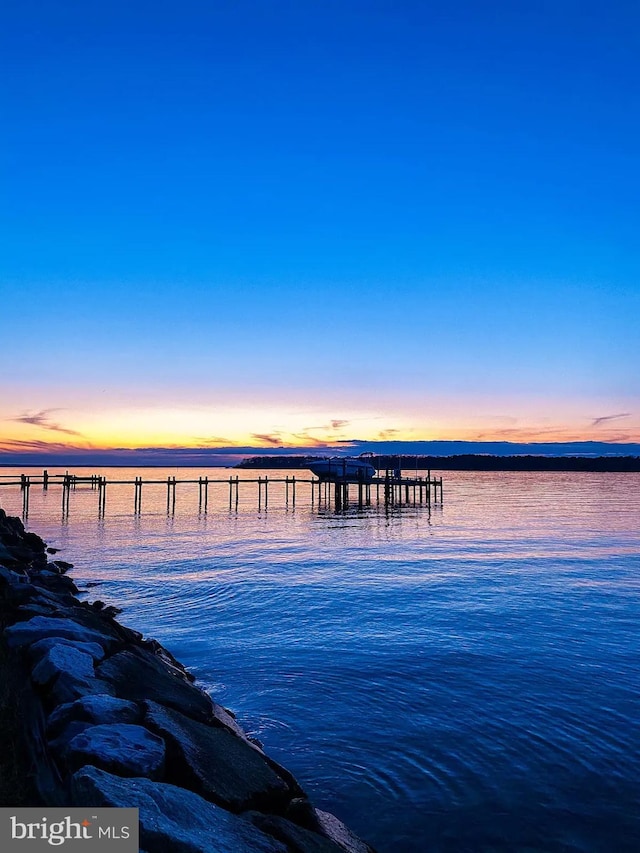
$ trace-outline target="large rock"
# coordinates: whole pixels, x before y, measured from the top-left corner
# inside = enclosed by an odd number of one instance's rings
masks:
[[[58,705],[68,703],[90,694],[100,694],[114,692],[111,685],[95,677],[94,658],[89,654],[72,645],[60,643],[52,646],[42,657],[32,672],[32,682],[48,690],[51,704]],[[85,644],[91,647],[95,644]]]
[[[8,532],[13,533],[21,537],[25,534],[25,529],[21,520],[16,516],[8,516],[4,510],[0,508],[0,530],[4,533]]]
[[[29,602],[19,607],[18,610],[20,617],[27,619],[40,615],[46,616],[59,615],[59,610],[56,609],[49,605],[34,603]]]
[[[46,569],[39,572],[31,578],[34,586],[48,590],[54,593],[65,592],[69,592],[73,594],[78,594],[79,590],[75,583],[70,577]]]
[[[108,651],[114,647],[116,640],[109,636],[80,624],[67,618],[36,616],[29,620],[9,627],[5,631],[5,637],[9,648],[16,648],[29,646],[42,639],[52,637],[60,637],[79,642],[97,643]]]
[[[291,788],[275,771],[261,751],[225,728],[201,723],[172,710],[166,709],[150,701],[145,703],[147,710],[145,722],[151,729],[161,735],[167,744],[167,778],[193,790],[217,804],[236,812],[253,809],[278,812],[284,810],[293,795]]]
[[[57,593],[49,591],[43,588],[37,588],[32,585],[32,598],[41,602],[47,602],[53,605],[60,607],[62,601],[66,612],[72,609],[77,609],[78,603],[75,597],[67,592]]]
[[[293,823],[326,838],[346,853],[376,853],[373,849],[352,832],[348,827],[332,814],[316,809],[307,798],[295,798],[289,805],[286,815]],[[277,837],[282,837],[276,831]]]
[[[120,779],[93,767],[86,767],[74,774],[71,781],[71,793],[74,804],[78,806],[113,807],[138,807],[140,816],[140,848],[152,853],[245,853],[288,853],[285,845],[266,835],[243,818],[232,815],[193,793],[168,784],[155,783],[145,779]]]
[[[22,540],[25,546],[34,552],[44,554],[46,547],[46,543],[36,534],[30,531],[28,531],[23,534]]]
[[[88,695],[71,703],[66,703],[56,708],[49,717],[47,723],[47,733],[50,738],[55,738],[72,722],[82,722],[91,725],[121,723],[136,724],[140,722],[142,715],[140,708],[134,703],[105,694]]]
[[[29,584],[29,592],[28,601],[20,609],[21,618],[29,619],[37,615],[43,615],[56,618],[63,618],[73,621],[74,613],[77,607],[77,603],[73,595],[68,591],[59,590],[58,592],[50,591],[43,587],[39,587]]]
[[[69,672],[61,674],[53,683],[50,689],[50,706],[58,706],[94,694],[100,695],[113,692],[112,686],[108,683],[94,677],[79,676]]]
[[[67,562],[62,560],[53,560],[50,565],[60,574],[63,574],[73,568],[73,564]]]
[[[240,726],[230,712],[213,701],[213,717],[215,723],[229,730],[239,737],[245,740],[255,748],[261,750],[253,741],[251,741],[246,733]]]
[[[348,853],[373,853],[372,848],[355,835],[349,828],[336,817],[330,813],[315,809],[315,813],[317,818],[320,831],[327,837]]]
[[[302,827],[280,816],[268,815],[258,812],[252,812],[247,815],[258,828],[286,844],[288,850],[292,853],[344,853],[344,848],[336,844],[328,838],[310,830]]]
[[[37,555],[33,552],[31,548],[27,547],[21,541],[17,544],[13,544],[6,546],[11,559],[22,564],[30,564]]]
[[[15,558],[9,550],[6,545],[0,542],[0,563],[14,564]]]
[[[24,573],[16,572],[0,564],[0,579],[10,585],[23,584],[28,583],[28,578]],[[0,561],[2,556],[0,552]]]
[[[212,702],[207,695],[180,676],[176,670],[170,670],[167,664],[150,653],[134,654],[128,650],[117,654],[107,660],[97,668],[97,675],[111,683],[118,697],[131,700],[141,700],[148,699],[181,711],[191,717],[205,721],[211,718],[213,710]]]
[[[142,776],[152,779],[161,779],[164,768],[165,754],[165,745],[163,740],[142,726],[129,724],[101,724],[88,727],[71,739],[63,751],[65,761],[71,769],[77,769],[86,763],[123,776]]]
[[[36,663],[48,652],[55,646],[66,646],[71,647],[90,656],[93,661],[99,661],[103,659],[105,655],[105,651],[98,643],[92,642],[75,642],[66,638],[52,637],[47,637],[35,643],[28,648],[28,653],[32,662]]]
[[[61,643],[52,645],[45,653],[32,672],[32,681],[40,686],[47,686],[62,673],[68,674],[77,679],[87,679],[94,678],[94,661],[92,656],[71,645],[65,645]]]

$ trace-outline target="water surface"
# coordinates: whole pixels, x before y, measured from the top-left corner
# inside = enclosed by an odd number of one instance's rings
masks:
[[[145,487],[141,515],[134,518],[132,486],[109,486],[105,518],[98,518],[96,492],[82,486],[70,495],[69,517],[62,517],[59,487],[32,488],[28,524],[76,565],[75,580],[100,583],[88,594],[124,608],[120,621],[161,640],[276,758],[293,771],[318,805],[339,815],[383,853],[444,851],[640,851],[640,730],[640,474],[444,472],[444,507],[352,508],[341,514],[309,504],[309,487],[298,486],[296,506],[284,507],[284,489],[270,485],[268,510],[258,510],[256,486],[241,487],[238,509],[229,508],[227,485],[211,491],[208,515],[198,514],[198,486],[178,486],[175,515],[166,513],[166,486]],[[102,469],[107,478],[229,477],[230,471]],[[22,510],[18,490],[1,487],[0,502],[10,513]],[[246,479],[257,473],[233,471]]]

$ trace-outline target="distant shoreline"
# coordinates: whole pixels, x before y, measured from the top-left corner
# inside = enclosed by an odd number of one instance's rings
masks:
[[[444,457],[430,456],[392,456],[382,455],[375,457],[374,463],[379,469],[394,468],[400,462],[401,467],[406,470],[416,469],[420,470],[503,471],[606,472],[612,473],[625,472],[640,472],[640,456],[612,457],[552,457],[528,455],[520,456],[498,456],[471,454]],[[288,468],[305,469],[312,456],[278,457],[259,456],[244,460],[234,467],[241,469]]]
[[[132,469],[141,468],[234,468],[238,465],[219,464],[183,463],[178,464],[172,463],[143,463],[139,462],[135,463],[128,462],[116,463],[87,462],[83,463],[58,463],[54,462],[46,463],[26,463],[18,462],[16,463],[0,462],[0,468],[24,468],[47,469],[62,468],[66,469],[79,468],[128,468]]]
[[[399,459],[404,470],[497,471],[516,471],[591,472],[615,473],[640,472],[640,456],[601,456],[593,457],[571,456],[547,456],[528,454],[505,456],[486,454],[459,454],[447,456],[401,455],[380,454],[373,458],[379,469],[395,468]],[[310,459],[327,458],[323,455],[253,456],[233,465],[187,462],[158,464],[141,462],[101,463],[16,463],[0,462],[0,468],[27,469],[57,469],[72,470],[78,468],[126,468],[130,469],[151,468],[224,469],[228,470],[239,469],[253,470],[268,469],[284,469],[305,470]]]

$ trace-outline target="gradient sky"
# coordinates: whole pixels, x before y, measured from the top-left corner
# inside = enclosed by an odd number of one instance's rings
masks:
[[[569,440],[640,441],[640,5],[636,2],[383,2],[354,0],[123,2],[4,0],[0,41],[2,129],[0,448],[309,444],[347,438]]]

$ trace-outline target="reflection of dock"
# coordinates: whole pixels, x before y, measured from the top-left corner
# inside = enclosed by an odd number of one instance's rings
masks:
[[[295,507],[300,488],[310,489],[311,507],[334,507],[338,511],[354,504],[360,507],[369,506],[373,503],[396,506],[441,503],[443,499],[442,477],[432,477],[430,472],[424,477],[405,477],[389,470],[383,475],[348,482],[338,477],[330,479],[304,478],[293,476],[271,479],[267,476],[242,480],[237,475],[224,479],[204,477],[178,480],[175,476],[164,479],[144,479],[138,476],[128,480],[120,479],[109,480],[101,475],[50,474],[45,470],[41,476],[21,475],[0,475],[0,487],[21,487],[23,516],[28,516],[30,491],[33,486],[40,486],[46,492],[51,487],[60,487],[63,516],[69,516],[70,494],[82,488],[97,492],[98,516],[104,516],[107,496],[107,487],[133,486],[133,512],[137,515],[141,513],[143,487],[153,486],[166,488],[166,507],[168,515],[175,513],[177,486],[198,486],[198,513],[207,513],[215,489],[219,499],[221,489],[225,497],[228,488],[228,509],[238,509],[240,490],[257,486],[257,505],[259,510],[268,508],[270,488],[273,497],[274,487],[279,486],[278,496],[282,496],[285,507]]]

